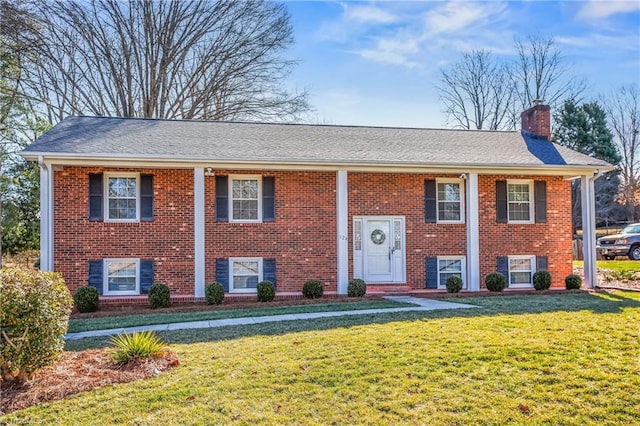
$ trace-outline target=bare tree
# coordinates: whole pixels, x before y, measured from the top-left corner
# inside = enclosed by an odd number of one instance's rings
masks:
[[[636,208],[638,204],[637,198],[640,191],[640,93],[637,85],[630,85],[621,87],[612,91],[609,98],[601,100],[606,109],[609,122],[614,134],[614,141],[621,156],[619,167],[622,180],[620,198],[627,211],[627,220],[636,220]]]
[[[306,92],[291,94],[282,84],[296,62],[285,57],[285,51],[293,42],[292,29],[287,11],[282,5],[263,1],[220,0],[214,1],[168,0],[146,1],[142,0],[42,1],[33,0],[32,5],[40,17],[44,42],[38,53],[38,60],[28,65],[25,92],[45,104],[51,121],[57,121],[70,114],[216,120],[247,119],[294,120],[309,109]]]
[[[449,122],[456,127],[467,129],[516,129],[519,123],[520,112],[532,105],[534,100],[542,100],[556,109],[560,108],[564,100],[571,99],[578,101],[586,86],[585,80],[572,75],[572,69],[564,60],[553,39],[530,36],[524,41],[515,39],[516,59],[509,62],[501,62],[488,50],[478,50],[464,54],[461,60],[450,68],[441,70],[441,83],[437,86]]]
[[[514,91],[509,82],[509,75],[507,67],[498,63],[490,52],[486,50],[477,50],[464,54],[462,60],[454,65],[450,70],[441,70],[441,85],[436,87],[440,90],[440,96],[445,105],[445,111],[449,120],[456,127],[467,129],[502,129],[509,126],[510,107],[513,101]]]
[[[542,100],[554,109],[559,109],[566,99],[572,99],[579,103],[582,94],[586,88],[585,80],[573,74],[571,66],[566,63],[553,38],[529,35],[526,40],[516,39],[515,44],[518,58],[511,70],[511,77],[514,82],[516,90],[516,95],[521,111],[532,106],[534,100]]]

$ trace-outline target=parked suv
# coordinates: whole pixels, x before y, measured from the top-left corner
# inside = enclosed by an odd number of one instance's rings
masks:
[[[640,223],[635,223],[627,226],[622,230],[620,234],[612,235],[598,239],[598,241],[596,249],[600,251],[603,258],[608,260],[612,260],[617,256],[627,256],[632,260],[640,260]]]

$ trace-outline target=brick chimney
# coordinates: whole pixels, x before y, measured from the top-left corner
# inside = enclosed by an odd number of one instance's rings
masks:
[[[551,138],[550,113],[550,106],[542,104],[542,101],[533,101],[534,105],[521,113],[521,121],[522,131],[532,134],[536,137],[548,140]]]

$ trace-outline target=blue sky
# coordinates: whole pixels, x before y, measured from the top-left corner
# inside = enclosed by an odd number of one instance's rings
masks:
[[[315,123],[338,124],[425,127],[447,127],[435,84],[439,82],[440,69],[458,61],[463,53],[479,48],[488,49],[508,61],[514,54],[514,37],[526,38],[530,34],[554,37],[573,73],[588,80],[589,88],[586,98],[590,100],[623,84],[640,84],[640,1],[526,1],[522,2],[486,1],[467,2],[459,1],[395,1],[377,2],[285,1],[291,16],[296,40],[290,53],[301,61],[291,76],[292,87],[309,89],[315,112]]]

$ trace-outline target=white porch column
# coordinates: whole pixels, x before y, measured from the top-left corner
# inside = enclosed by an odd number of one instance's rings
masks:
[[[205,297],[205,180],[204,167],[194,168],[194,262],[195,266],[194,277],[194,297]]]
[[[595,215],[595,202],[594,177],[589,175],[583,175],[581,179],[582,228],[583,232],[584,277],[587,288],[594,288],[597,284],[596,258]]]
[[[481,279],[480,274],[479,241],[479,212],[478,189],[478,173],[467,173],[466,184],[466,197],[467,215],[466,219],[467,255],[467,289],[470,291],[479,291]]]
[[[348,174],[346,170],[339,170],[337,173],[336,211],[337,233],[337,293],[340,295],[346,295],[348,286]]]
[[[39,159],[40,173],[40,264],[40,271],[53,271],[53,172],[51,164],[45,164],[41,156]]]

